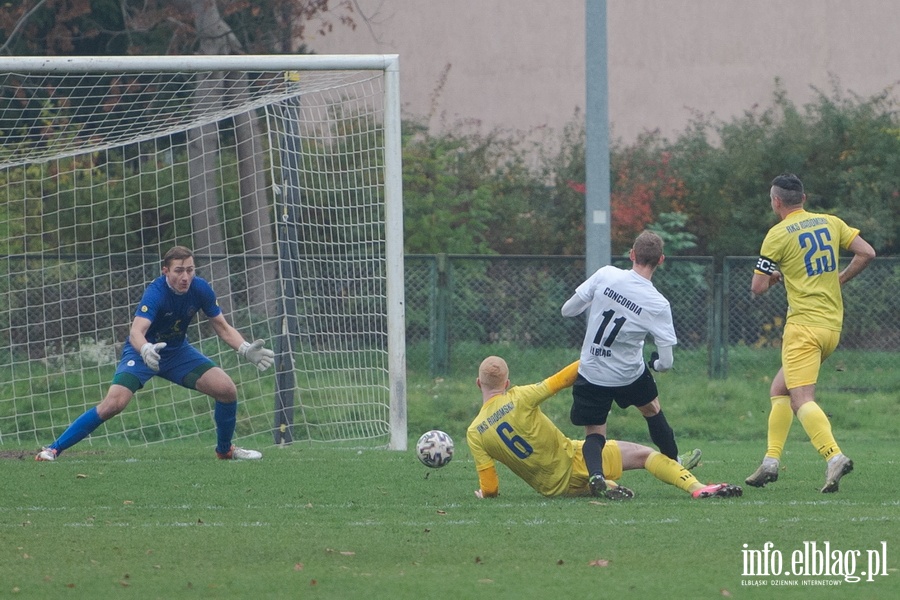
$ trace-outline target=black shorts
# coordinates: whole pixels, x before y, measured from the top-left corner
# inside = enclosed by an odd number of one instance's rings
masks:
[[[605,424],[613,401],[623,409],[629,406],[641,407],[653,401],[658,395],[658,390],[650,369],[645,366],[644,373],[629,385],[611,387],[592,384],[579,373],[572,388],[573,402],[570,414],[571,422],[575,425],[585,426]]]

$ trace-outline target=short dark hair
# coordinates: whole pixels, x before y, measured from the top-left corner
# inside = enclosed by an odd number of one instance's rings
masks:
[[[163,256],[163,266],[168,268],[174,260],[183,260],[193,257],[193,252],[185,246],[174,246]]]
[[[802,202],[804,193],[804,187],[802,182],[797,175],[790,173],[784,173],[774,178],[771,183],[772,189],[772,195],[776,196],[788,205],[797,205]]]
[[[643,265],[656,266],[663,254],[663,248],[664,244],[662,238],[654,232],[646,230],[636,237],[633,247],[635,255],[635,262],[639,265]]]

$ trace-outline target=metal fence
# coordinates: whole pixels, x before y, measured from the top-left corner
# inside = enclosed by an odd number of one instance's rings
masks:
[[[425,352],[433,376],[448,373],[452,349],[465,344],[509,344],[519,348],[569,348],[576,356],[584,334],[584,318],[562,318],[560,308],[586,276],[584,257],[552,256],[410,255],[406,256],[406,305],[407,343],[420,361]],[[757,298],[748,290],[756,257],[728,257],[716,264],[712,257],[669,257],[653,277],[653,284],[670,300],[680,350],[705,354],[709,377],[719,378],[728,375],[728,352],[736,347],[756,348],[779,347],[787,305],[783,285]],[[878,258],[844,289],[845,314],[841,348],[873,352],[869,359],[891,367],[891,354],[900,348],[900,258]],[[622,258],[612,261],[617,267],[630,268],[629,260]]]

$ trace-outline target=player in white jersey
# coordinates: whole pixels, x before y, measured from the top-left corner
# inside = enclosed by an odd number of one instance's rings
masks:
[[[646,231],[638,235],[630,252],[633,268],[625,271],[612,266],[602,267],[577,288],[574,294],[562,307],[563,316],[574,317],[589,309],[586,332],[582,348],[577,378],[573,388],[572,424],[585,426],[584,457],[590,476],[592,494],[601,495],[607,489],[603,476],[602,451],[606,441],[606,422],[613,400],[622,408],[635,405],[646,419],[651,439],[663,454],[678,461],[678,450],[673,431],[660,407],[656,384],[649,368],[662,372],[673,366],[673,348],[677,343],[669,301],[650,282],[654,271],[664,260],[662,239],[654,232]],[[650,333],[657,347],[648,364],[644,364],[643,353],[644,340]],[[700,451],[695,450],[680,461],[690,470],[699,463]]]

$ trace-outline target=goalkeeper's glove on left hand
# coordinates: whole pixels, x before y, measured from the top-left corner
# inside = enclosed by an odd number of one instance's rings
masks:
[[[162,348],[166,347],[166,343],[157,343],[155,344],[148,342],[141,347],[140,353],[145,364],[154,371],[159,371],[160,355],[159,353]]]
[[[259,371],[264,371],[274,364],[274,352],[270,349],[264,348],[265,340],[258,339],[251,343],[244,341],[238,349],[238,354],[243,357],[248,361],[256,365]]]
[[[647,364],[649,368],[655,371],[657,370],[655,366],[655,362],[661,357],[657,351],[653,351],[650,356],[650,359]]]

